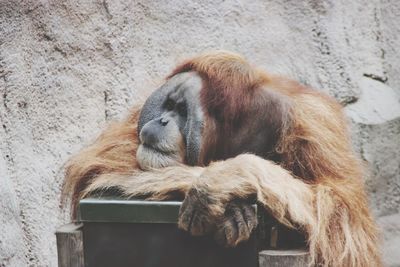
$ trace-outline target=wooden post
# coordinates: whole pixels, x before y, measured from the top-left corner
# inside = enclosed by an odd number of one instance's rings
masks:
[[[309,267],[310,256],[307,250],[300,249],[298,250],[264,250],[259,252],[259,267],[283,267],[287,266],[294,267]]]
[[[81,228],[82,228],[82,224],[77,224],[72,223],[61,226],[56,232],[57,245],[58,259],[58,267],[84,267],[83,246],[83,240]]]

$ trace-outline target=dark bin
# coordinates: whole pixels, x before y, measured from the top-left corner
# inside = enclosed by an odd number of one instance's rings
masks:
[[[83,224],[83,235],[84,259],[86,267],[190,267],[258,267],[258,260],[257,235],[255,231],[249,241],[239,245],[235,248],[224,248],[216,244],[211,236],[201,237],[194,237],[183,231],[178,229],[176,224],[181,202],[163,201],[122,200],[102,198],[89,198],[81,201],[79,207],[79,214],[80,220]]]

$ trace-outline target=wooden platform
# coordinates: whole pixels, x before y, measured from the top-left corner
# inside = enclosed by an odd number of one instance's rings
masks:
[[[192,237],[187,233],[178,229],[176,225],[180,202],[156,202],[135,200],[105,199],[94,198],[81,201],[79,214],[80,224],[69,224],[61,227],[56,231],[59,267],[169,267],[226,267],[277,267],[285,266],[302,267],[308,266],[309,256],[308,251],[296,249],[265,249],[265,240],[259,237],[264,235],[265,228],[255,231],[249,241],[242,244],[235,248],[226,249],[216,244],[211,236],[199,237]],[[279,240],[275,227],[272,227],[271,233],[268,237],[268,248],[275,247]],[[261,216],[258,221],[264,222]],[[283,238],[286,243],[288,238]]]

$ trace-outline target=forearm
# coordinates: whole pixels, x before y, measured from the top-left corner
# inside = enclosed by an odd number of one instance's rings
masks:
[[[312,186],[300,180],[295,178],[286,170],[272,162],[253,155],[245,154],[228,160],[214,163],[207,167],[193,185],[198,190],[207,194],[207,197],[211,198],[211,202],[216,213],[222,213],[227,203],[236,198],[246,198],[256,195],[257,201],[269,209],[276,218],[283,224],[290,226],[294,224],[308,228],[315,225],[315,218],[313,205],[314,201],[314,197]],[[214,214],[218,216],[222,214]]]
[[[183,165],[171,167],[146,171],[138,170],[130,174],[105,174],[98,177],[89,185],[86,188],[84,192],[83,197],[91,193],[92,192],[106,190],[110,188],[114,188],[121,192],[125,197],[144,196],[149,199],[158,200],[167,199],[174,192],[178,192],[185,195],[191,187],[195,179],[200,176],[203,168],[199,167],[191,167]]]

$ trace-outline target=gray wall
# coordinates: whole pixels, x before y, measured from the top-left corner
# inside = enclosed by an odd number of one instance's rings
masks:
[[[240,52],[270,72],[284,74],[333,95],[346,106],[356,149],[370,166],[371,174],[366,180],[374,213],[383,229],[384,250],[387,266],[400,266],[400,59],[398,49],[400,45],[400,0],[338,0],[280,1],[276,0],[196,1],[183,0],[167,1],[136,0],[58,1],[35,0],[27,1],[0,0],[0,266],[56,266],[55,228],[68,220],[66,214],[59,211],[59,199],[63,164],[70,155],[92,140],[111,119],[121,118],[131,105],[144,98],[158,85],[176,63],[201,51],[219,48]]]

